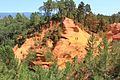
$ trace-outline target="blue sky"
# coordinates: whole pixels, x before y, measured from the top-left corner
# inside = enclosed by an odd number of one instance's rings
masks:
[[[0,12],[33,12],[38,11],[38,8],[44,3],[42,2],[47,0],[45,0],[0,0]],[[86,4],[90,4],[92,9],[93,13],[97,13],[95,14],[99,13],[107,15],[112,15],[110,14],[117,13],[119,10],[120,12],[120,0],[73,0],[75,1],[77,5],[82,1]]]
[[[86,4],[90,4],[93,12],[97,14],[98,13],[105,14],[106,15],[110,15],[114,13],[116,13],[120,11],[120,0],[81,0]],[[76,0],[76,2],[79,1],[80,3],[80,0]]]

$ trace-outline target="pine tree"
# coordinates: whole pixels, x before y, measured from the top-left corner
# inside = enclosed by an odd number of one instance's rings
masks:
[[[84,24],[84,20],[85,12],[85,5],[82,1],[78,6],[77,13],[77,17],[76,15],[78,22],[79,22],[83,24]]]

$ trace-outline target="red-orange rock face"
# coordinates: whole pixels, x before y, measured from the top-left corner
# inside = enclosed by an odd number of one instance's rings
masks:
[[[65,67],[65,62],[70,61],[68,62],[72,62],[73,58],[77,56],[78,57],[78,61],[79,61],[84,58],[87,52],[86,52],[85,48],[87,44],[88,40],[90,36],[88,33],[83,30],[81,30],[81,28],[77,25],[75,25],[73,20],[66,18],[63,22],[65,30],[64,33],[60,34],[65,38],[60,38],[60,39],[57,43],[53,51],[54,55],[57,59],[58,61],[58,65],[60,66],[60,70],[61,69]]]
[[[80,28],[80,26],[76,25],[75,25],[73,20],[68,18],[64,18],[66,19],[63,22],[64,26],[64,30],[65,31],[61,32],[61,36],[62,36],[59,40],[54,47],[55,48],[51,51],[53,54],[53,59],[54,57],[57,61],[57,65],[58,64],[60,69],[66,68],[65,67],[65,63],[68,61],[72,63],[74,58],[77,56],[78,58],[78,62],[80,62],[85,56],[87,52],[86,52],[85,48],[87,45],[89,37],[90,39],[90,34],[89,34],[85,31]],[[49,66],[53,63],[51,62],[46,62],[44,54],[45,53],[50,49],[48,48],[52,48],[53,47],[53,43],[55,43],[50,39],[48,39],[45,44],[48,47],[45,47],[40,44],[44,37],[47,32],[54,29],[52,26],[52,23],[51,26],[49,28],[45,29],[42,29],[44,30],[40,33],[37,33],[37,35],[34,35],[36,36],[28,39],[27,38],[24,44],[19,48],[17,46],[13,48],[13,50],[15,54],[16,58],[18,58],[20,60],[24,59],[28,54],[30,50],[30,49],[34,51],[35,53],[36,51],[37,56],[38,56],[36,61],[33,62],[34,64],[39,65]]]
[[[107,37],[110,41],[115,40],[120,40],[120,23],[113,23],[115,24],[111,24],[109,27],[109,32],[107,33]]]

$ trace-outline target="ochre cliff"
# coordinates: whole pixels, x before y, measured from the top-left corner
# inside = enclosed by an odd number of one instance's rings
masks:
[[[78,62],[85,57],[86,53],[87,53],[85,49],[86,46],[89,38],[90,38],[90,34],[89,34],[85,31],[80,28],[80,26],[76,25],[75,24],[73,20],[68,18],[64,18],[66,19],[63,22],[64,26],[64,30],[65,31],[61,32],[61,38],[59,39],[54,47],[54,48],[51,52],[53,53],[53,57],[57,60],[57,64],[59,65],[60,69],[65,68],[65,62],[70,61],[71,63],[76,56],[78,57]],[[44,30],[43,28],[43,31],[41,33],[37,33],[35,36],[35,37],[30,38],[26,39],[26,40],[23,45],[19,48],[18,48],[17,44],[13,49],[14,53],[17,59],[18,58],[20,62],[22,59],[26,58],[27,55],[32,51],[36,52],[37,56],[38,56],[37,60],[32,63],[39,65],[40,63],[40,65],[44,65],[46,67],[47,64],[47,67],[53,63],[51,62],[49,62],[44,59],[45,58],[44,55],[49,49],[47,48],[53,47],[53,41],[50,39],[49,38],[46,42],[46,46],[48,47],[43,47],[41,44],[42,41],[44,37],[47,32],[54,29],[51,25],[49,28]]]
[[[77,25],[75,25],[73,20],[66,18],[63,23],[64,25],[65,30],[64,33],[60,34],[63,35],[61,36],[66,38],[61,38],[60,39],[57,43],[57,44],[54,49],[53,51],[54,55],[55,56],[56,56],[58,61],[58,65],[62,66],[60,67],[63,68],[65,67],[65,62],[70,61],[75,57],[78,56],[78,60],[80,61],[81,59],[85,57],[86,52],[85,48],[87,44],[88,40],[90,36],[88,33],[83,30],[81,30],[81,28]]]
[[[108,26],[109,28],[109,32],[107,34],[107,38],[111,41],[116,40],[120,40],[120,23],[115,23],[113,24],[112,24]]]

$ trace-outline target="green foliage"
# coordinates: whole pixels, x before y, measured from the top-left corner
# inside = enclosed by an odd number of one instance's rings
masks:
[[[10,46],[1,46],[0,49],[0,80],[12,80],[13,76],[14,76],[15,70],[17,66],[17,60],[16,60],[12,50]]]
[[[47,61],[54,61],[52,60],[53,56],[53,53],[51,52],[47,52],[45,55],[46,62]]]
[[[16,63],[15,57],[13,51],[10,46],[6,46],[8,45],[5,46],[1,46],[0,49],[0,58],[3,63],[5,63],[5,65],[6,65],[8,69],[10,69],[14,67],[16,67],[17,61]]]
[[[53,19],[61,21],[64,20],[65,16],[66,17],[73,19],[75,20],[73,21],[76,21],[82,24],[86,29],[91,31],[95,33],[100,32],[98,31],[102,31],[104,32],[108,29],[107,28],[106,26],[110,23],[118,22],[120,21],[119,14],[120,13],[115,14],[111,16],[101,15],[100,14],[96,15],[92,13],[91,8],[89,4],[84,4],[84,2],[80,2],[80,3],[76,9],[76,5],[74,1],[72,0],[55,0],[57,1],[51,0],[46,0],[48,1],[44,2],[43,7],[42,5],[39,9],[41,14],[44,14],[45,19],[44,17],[45,22],[48,22],[49,23],[52,18],[53,21]],[[58,19],[55,19],[56,18]]]
[[[44,12],[44,14],[46,17],[46,21],[49,22],[51,18],[51,15],[56,14],[57,14],[57,16],[61,19],[65,18],[63,17],[68,17],[74,19],[76,15],[76,5],[74,1],[72,0],[61,0],[59,1],[47,0],[48,1],[44,2],[43,7],[42,5],[39,9],[41,13]]]
[[[83,6],[85,6],[83,2],[81,2],[78,7],[77,12],[77,16],[78,20],[77,18],[78,22],[83,23],[84,23],[83,20],[84,22],[84,17],[85,7]]]
[[[95,36],[92,32],[92,34],[89,40],[88,41],[88,45],[87,43],[88,47],[87,46],[86,50],[91,53],[92,52],[93,53],[94,52],[96,41]]]
[[[55,43],[59,40],[61,36],[60,33],[62,30],[62,28],[60,27],[56,27],[55,25],[54,30],[50,31],[47,32],[43,40],[43,43],[45,40],[45,42],[49,39],[50,39]]]
[[[13,17],[9,15],[9,16],[2,19],[0,19],[0,45],[8,45],[13,46],[17,44],[21,45],[24,41],[24,39],[28,36],[32,34],[36,31],[39,31],[41,27],[40,28],[40,23],[43,23],[39,15],[37,14],[39,13],[33,13],[32,12],[31,17],[30,19],[25,16],[24,15],[24,14],[17,13],[17,14],[13,19]],[[18,39],[19,37],[17,36],[22,36],[22,39]],[[20,42],[21,41],[23,42]]]
[[[98,21],[98,25],[97,29],[98,33],[99,31],[103,31],[103,32],[107,31],[107,26],[110,22],[109,21],[109,17],[107,16],[102,15],[98,14],[97,17]]]
[[[39,32],[41,27],[40,28],[40,23],[44,23],[44,21],[41,21],[41,16],[40,18],[39,13],[35,12],[36,13],[32,13],[30,17],[30,25],[34,30],[35,31]]]
[[[65,12],[66,15],[65,16],[72,19],[75,19],[76,13],[76,5],[74,1],[72,0],[65,0],[64,5],[65,3],[66,14]]]
[[[116,13],[118,14],[113,14],[109,19],[111,24],[112,23],[119,23],[120,21],[120,12]]]
[[[119,79],[120,75],[119,76],[119,68],[118,70],[119,63],[118,61],[119,57],[118,59],[119,54],[115,52],[117,55],[114,57],[110,55],[113,54],[109,49],[109,47],[108,42],[106,38],[104,38],[102,43],[98,46],[100,48],[99,51],[99,56],[98,54],[95,58],[93,57],[92,57],[94,53],[90,50],[94,50],[93,49],[92,43],[94,43],[93,38],[94,40],[94,36],[93,35],[89,41],[89,45],[87,46],[89,46],[87,55],[86,56],[82,62],[80,64],[79,71],[80,69],[81,73],[80,75],[82,76],[80,80],[83,79],[88,79],[92,80],[90,79],[97,80],[108,80]],[[115,69],[115,67],[118,71],[114,71]],[[118,46],[117,45],[117,49],[120,49]],[[103,48],[102,50],[101,48],[102,46]],[[115,63],[113,62],[117,63],[118,64],[114,64]],[[114,50],[114,48],[111,49]],[[114,59],[118,58],[117,59],[117,60]],[[114,66],[114,67],[113,69],[113,64]],[[118,41],[117,43],[119,43]],[[115,43],[114,45],[116,45]]]
[[[48,0],[47,1],[43,3],[43,6],[40,7],[39,9],[42,15],[42,13],[44,14],[45,17],[45,21],[49,22],[51,18],[52,12],[55,7],[55,4],[54,1],[51,0]],[[44,13],[43,13],[44,12]]]
[[[19,64],[18,64],[16,59],[15,58],[13,53],[10,47],[9,46],[5,46],[5,47],[0,48],[0,50],[1,52],[0,53],[0,62],[1,60],[0,65],[1,65],[0,68],[0,80],[24,80],[28,79],[29,80],[33,80],[35,75],[37,74],[33,73],[34,72],[30,70],[29,62],[30,63],[32,59],[33,61],[35,57],[34,54],[31,54],[24,60]],[[2,51],[3,52],[5,52],[3,54]],[[9,63],[8,61],[9,59]]]
[[[32,25],[34,26],[39,25],[40,21],[40,15],[39,17],[38,13],[34,12],[36,13],[32,13],[30,17],[30,21],[31,25]]]

